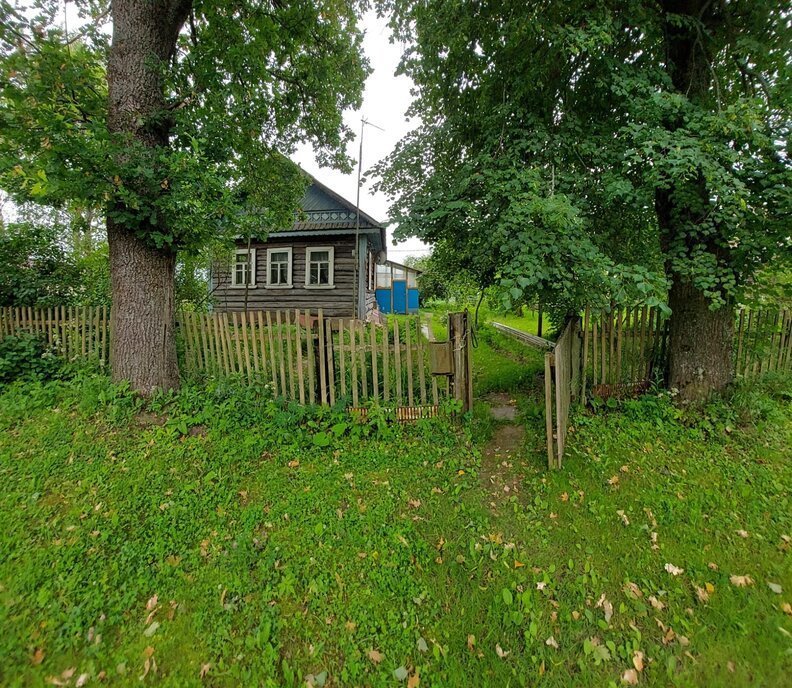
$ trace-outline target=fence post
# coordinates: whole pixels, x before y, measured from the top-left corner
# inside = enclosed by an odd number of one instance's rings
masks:
[[[448,338],[452,345],[454,370],[452,381],[454,398],[462,402],[462,412],[470,411],[473,402],[472,391],[472,367],[470,322],[468,312],[449,313],[448,330]]]

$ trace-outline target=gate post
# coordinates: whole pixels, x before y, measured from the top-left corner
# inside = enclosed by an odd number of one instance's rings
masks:
[[[453,359],[453,376],[451,380],[453,388],[454,398],[462,402],[462,412],[471,410],[473,403],[472,383],[471,326],[468,311],[449,313],[448,330],[448,338],[452,345]]]

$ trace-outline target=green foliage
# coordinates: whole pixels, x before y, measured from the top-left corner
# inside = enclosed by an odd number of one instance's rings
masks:
[[[21,8],[2,2],[4,19],[0,32],[0,69],[5,76],[0,85],[0,185],[18,199],[58,206],[70,201],[105,210],[106,216],[157,248],[197,251],[213,237],[258,232],[289,224],[307,180],[285,156],[306,140],[313,144],[319,161],[346,169],[345,145],[353,134],[342,122],[342,111],[358,105],[368,67],[361,53],[356,1],[274,3],[270,6],[254,2],[193,2],[187,27],[180,27],[172,61],[146,68],[162,71],[152,83],[161,93],[140,94],[141,103],[149,98],[162,99],[164,106],[134,123],[140,132],[166,132],[166,145],[148,146],[135,137],[111,132],[108,121],[107,59],[111,50],[104,3],[77,2],[84,21],[79,28],[66,35],[58,2],[42,0]]]
[[[50,379],[60,371],[62,363],[48,347],[45,340],[39,336],[24,333],[13,336],[6,336],[0,340],[0,385],[20,379]]]
[[[54,228],[27,223],[7,225],[0,230],[0,304],[6,306],[48,306],[73,303],[80,291],[82,279],[80,268],[73,256],[69,255],[58,241],[58,233]]]
[[[418,97],[409,112],[422,121],[377,169],[381,188],[392,196],[401,236],[413,235],[436,244],[440,257],[454,268],[467,270],[482,285],[501,284],[505,302],[540,299],[558,314],[579,310],[582,304],[664,298],[665,274],[691,282],[716,305],[739,298],[759,267],[791,260],[788,225],[792,169],[788,157],[790,26],[778,2],[693,3],[693,9],[636,0],[630,2],[498,3],[383,0],[397,39],[407,44],[400,70],[416,81]],[[680,46],[692,46],[690,62],[684,63]]]

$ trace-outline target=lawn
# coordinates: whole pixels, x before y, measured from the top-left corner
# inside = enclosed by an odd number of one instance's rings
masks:
[[[366,425],[351,422],[343,413],[286,407],[268,399],[266,389],[217,382],[145,404],[100,376],[83,375],[68,382],[18,383],[0,391],[0,677],[2,685],[90,685],[449,686],[598,686],[636,681],[641,685],[778,686],[792,673],[791,507],[792,385],[784,379],[741,390],[734,402],[713,407],[694,422],[660,394],[576,418],[564,471],[547,473],[535,410],[535,371],[530,356],[485,327],[476,350],[478,397],[476,414],[465,423],[442,419],[395,427],[373,411]],[[522,448],[495,461],[486,444],[496,425],[485,415],[487,395],[500,389],[514,396],[527,431]]]

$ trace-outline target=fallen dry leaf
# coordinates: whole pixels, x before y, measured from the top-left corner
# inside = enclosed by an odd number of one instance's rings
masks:
[[[630,521],[626,514],[624,510],[617,510],[616,514],[617,513],[625,526],[629,526],[630,525]]]
[[[551,636],[546,639],[545,643],[546,645],[554,648],[555,649],[559,649],[559,647],[558,643],[552,634]]]
[[[781,610],[785,613],[790,616],[792,616],[792,605],[789,603],[783,603],[781,606]]]
[[[644,667],[644,654],[641,650],[636,650],[633,655],[632,661],[635,668],[638,672],[642,672]]]
[[[661,612],[665,607],[664,603],[659,600],[654,596],[650,596],[647,598],[653,608]]]
[[[499,644],[496,644],[496,653],[498,657],[502,659],[509,655],[511,651],[504,651]]]
[[[669,573],[674,576],[678,576],[684,573],[684,569],[676,566],[670,563],[666,563],[664,569]]]
[[[731,584],[737,587],[745,587],[753,585],[754,581],[751,576],[747,575],[732,575],[729,580]]]
[[[699,587],[695,585],[695,590],[697,597],[700,602],[704,603],[709,601],[709,595],[708,591],[704,588]]]
[[[294,468],[299,466],[300,464],[299,460],[295,459],[296,460],[289,461],[287,465],[290,468]]]
[[[75,683],[75,688],[83,688],[86,684],[90,678],[88,673],[82,673],[77,679]]]
[[[569,500],[569,496],[567,492],[565,492],[561,494],[561,501],[566,502]]]
[[[595,606],[603,609],[606,623],[609,623],[612,617],[613,613],[613,606],[611,602],[607,599],[605,593],[603,593]]]
[[[618,475],[614,475],[607,481],[609,485],[614,486],[618,485],[619,483],[619,477]]]
[[[44,658],[45,654],[42,648],[37,648],[34,653],[31,659],[31,663],[35,666],[40,665]]]
[[[421,501],[418,499],[410,499],[409,501],[408,499],[408,504],[413,508],[419,508],[421,505]]]
[[[630,685],[637,685],[639,680],[638,676],[638,672],[634,669],[626,669],[622,675],[621,680],[623,684]]]
[[[415,673],[409,677],[407,683],[407,688],[418,688],[420,684],[420,679],[419,674]]]
[[[372,649],[367,652],[368,658],[376,665],[382,662],[384,658],[383,654],[377,650]]]
[[[771,591],[779,595],[783,593],[783,589],[781,585],[773,582],[768,581],[767,584]]]
[[[467,637],[467,646],[469,651],[473,652],[474,650],[476,640],[474,635],[470,634]]]
[[[742,529],[739,529],[735,531],[736,534],[742,538],[748,538],[749,534],[746,530]]]
[[[639,598],[643,597],[643,593],[638,585],[633,582],[629,582],[625,584],[624,589],[627,594],[635,598]]]
[[[735,665],[733,661],[728,661],[727,664],[727,668],[730,673],[734,673],[735,671]]]

